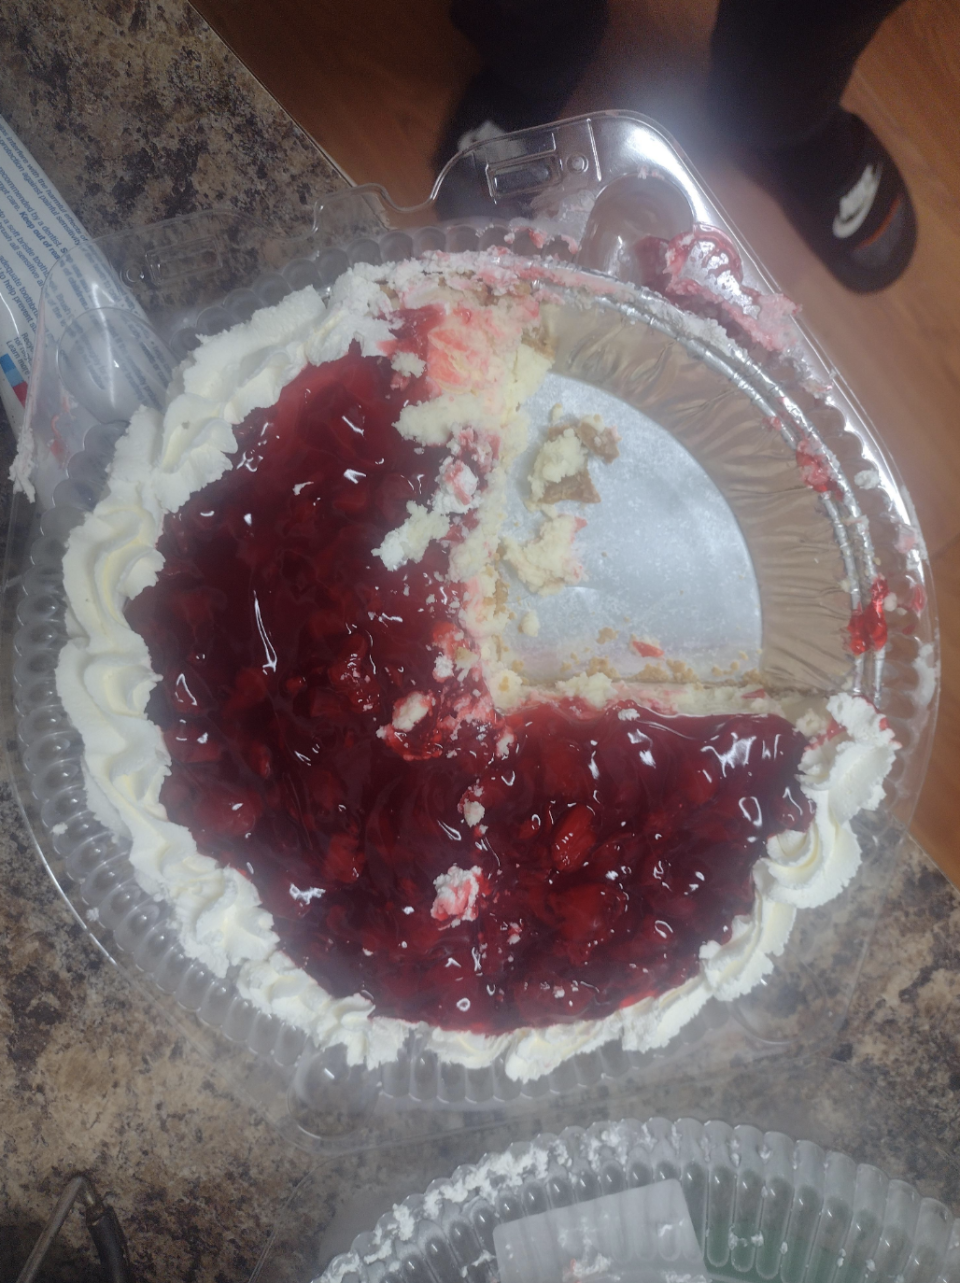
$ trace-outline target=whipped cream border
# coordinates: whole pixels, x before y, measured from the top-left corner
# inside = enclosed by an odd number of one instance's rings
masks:
[[[71,534],[64,558],[68,637],[57,668],[57,688],[66,710],[84,740],[84,772],[90,808],[106,825],[131,839],[130,861],[144,890],[169,904],[185,952],[222,978],[232,976],[241,997],[301,1030],[319,1047],[343,1045],[348,1063],[375,1067],[394,1059],[412,1031],[442,1059],[478,1069],[503,1056],[506,1074],[517,1081],[538,1078],[573,1056],[619,1038],[627,1051],[663,1047],[714,996],[726,1001],[746,993],[768,973],[787,942],[798,909],[819,906],[840,892],[855,874],[861,855],[850,821],[860,809],[875,809],[898,746],[884,720],[864,698],[840,693],[827,702],[835,731],[812,742],[803,757],[801,786],[814,805],[815,819],[807,833],[777,835],[755,867],[756,898],[751,915],[735,917],[729,941],[704,944],[696,977],[658,997],[643,1000],[603,1018],[494,1035],[445,1030],[376,1014],[372,1002],[360,995],[336,999],[281,952],[273,922],[248,878],[200,853],[189,830],[170,821],[158,797],[171,762],[159,728],[145,716],[150,693],[157,681],[145,643],[123,618],[126,603],[155,581],[163,561],[156,547],[165,516],[229,469],[236,443],[233,430],[252,409],[269,407],[305,366],[337,359],[357,340],[364,355],[376,355],[393,339],[385,318],[395,306],[383,287],[409,301],[430,281],[475,278],[504,294],[520,279],[506,256],[439,254],[386,267],[361,264],[339,279],[327,305],[310,286],[225,333],[205,340],[176,373],[164,413],[141,407],[118,443],[105,496]]]

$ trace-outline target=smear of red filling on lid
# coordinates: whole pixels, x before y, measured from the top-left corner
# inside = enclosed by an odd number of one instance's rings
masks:
[[[888,640],[888,631],[884,609],[884,602],[888,595],[888,586],[884,577],[877,577],[873,582],[869,601],[857,607],[852,613],[847,627],[850,649],[854,655],[860,655],[869,650],[881,650]]]
[[[842,496],[841,490],[830,464],[817,445],[806,438],[802,438],[797,446],[795,454],[798,467],[803,483],[819,493],[831,494],[838,498]]]

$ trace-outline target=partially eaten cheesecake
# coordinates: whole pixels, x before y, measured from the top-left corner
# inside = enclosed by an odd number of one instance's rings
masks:
[[[575,542],[595,493],[589,467],[616,466],[616,431],[599,423],[530,424],[523,407],[553,364],[539,318],[550,285],[509,255],[463,255],[351,269],[326,302],[310,287],[202,344],[176,375],[164,412],[141,408],[118,445],[105,496],[73,534],[64,561],[69,633],[56,677],[65,708],[83,736],[90,807],[129,842],[141,885],[168,904],[187,953],[234,982],[250,1002],[304,1030],[318,1046],[344,1044],[349,1062],[374,1066],[393,1058],[415,1027],[441,1058],[476,1068],[501,1057],[511,1078],[537,1079],[570,1056],[618,1037],[629,1050],[662,1046],[715,995],[727,1000],[753,988],[785,945],[798,909],[821,905],[847,885],[860,860],[851,818],[878,804],[897,746],[883,718],[860,696],[774,697],[756,685],[663,684],[594,667],[548,684],[527,682],[508,635],[537,630],[527,594],[575,591],[582,573]],[[524,544],[505,528],[506,499],[532,428],[545,442],[525,486],[541,525]]]

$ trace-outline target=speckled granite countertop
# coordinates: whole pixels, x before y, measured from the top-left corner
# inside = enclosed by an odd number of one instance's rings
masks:
[[[139,1278],[245,1281],[280,1216],[283,1233],[265,1275],[308,1278],[281,1249],[323,1226],[344,1190],[359,1191],[378,1184],[398,1194],[424,1188],[429,1178],[519,1134],[514,1125],[471,1139],[455,1131],[434,1144],[379,1157],[351,1157],[322,1164],[287,1144],[233,1089],[205,1055],[105,958],[81,929],[44,872],[6,782],[0,783],[0,1033],[5,1048],[0,1063],[0,1280],[15,1275],[68,1174],[86,1169],[110,1196],[128,1233]],[[280,224],[304,220],[317,196],[344,183],[334,165],[306,138],[183,0],[92,0],[87,5],[7,0],[0,12],[0,109],[93,234],[223,204]],[[906,843],[845,1024],[828,1048],[829,1069],[794,1094],[816,1101],[819,1083],[857,1071],[865,1093],[879,1089],[868,1148],[906,1176],[923,1171],[923,1158],[898,1139],[900,1116],[949,1151],[960,1141],[960,898],[915,845]],[[97,1278],[90,1247],[73,1223],[44,1279]],[[755,1075],[704,1091],[705,1108],[730,1116],[763,1096]],[[693,1102],[677,1090],[635,1103],[637,1112],[684,1112]],[[960,1184],[949,1174],[936,1187],[960,1212]],[[525,1132],[563,1124],[547,1112],[522,1124]],[[0,463],[4,475],[13,449],[4,424]],[[10,495],[0,493],[0,521],[5,531]],[[289,1215],[279,1212],[306,1176]]]
[[[130,225],[144,224],[214,206],[227,206],[281,227],[305,219],[318,195],[346,185],[342,176],[326,155],[301,131],[185,0],[92,0],[82,4],[64,0],[6,0],[0,11],[0,113],[28,146],[92,236]]]

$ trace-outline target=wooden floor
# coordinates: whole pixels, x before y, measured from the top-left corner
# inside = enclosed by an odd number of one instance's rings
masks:
[[[801,304],[807,323],[847,379],[896,459],[917,507],[933,564],[942,628],[944,693],[930,772],[916,815],[913,831],[939,865],[960,886],[960,301],[960,61],[960,0],[910,0],[887,21],[862,58],[848,91],[847,104],[868,119],[897,156],[917,204],[921,232],[918,252],[905,278],[879,296],[858,297],[840,287],[798,239],[774,202],[706,141],[696,105],[714,13],[710,0],[612,0],[612,21],[603,46],[567,108],[568,114],[617,106],[643,111],[672,128],[743,235],[786,292]],[[446,116],[480,63],[475,50],[448,22],[446,0],[274,0],[266,13],[244,0],[194,0],[201,12],[291,114],[356,182],[380,182],[400,205],[425,200],[432,182],[430,159]]]

